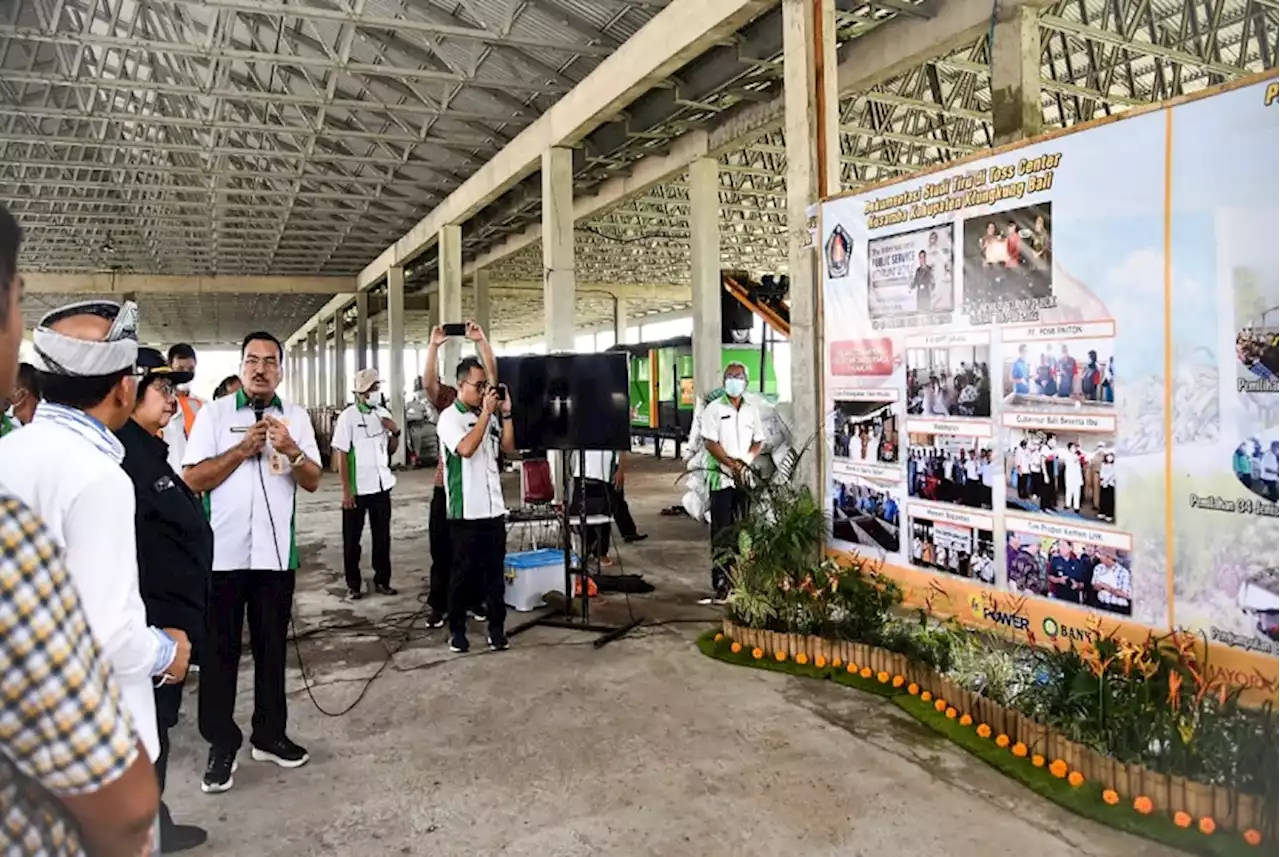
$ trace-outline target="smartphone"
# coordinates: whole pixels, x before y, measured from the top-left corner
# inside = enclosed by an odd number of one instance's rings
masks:
[[[499,384],[496,389],[497,391],[497,398],[500,403],[506,401],[508,392],[505,384]]]
[[[465,336],[467,331],[465,323],[449,323],[442,326],[443,333],[447,336],[456,337]]]

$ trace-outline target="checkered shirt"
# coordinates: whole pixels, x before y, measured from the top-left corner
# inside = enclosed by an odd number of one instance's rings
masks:
[[[0,856],[11,857],[79,857],[85,853],[76,823],[57,798],[93,792],[120,778],[138,754],[132,723],[122,705],[108,666],[90,632],[75,589],[64,568],[60,554],[39,518],[14,497],[0,492]]]

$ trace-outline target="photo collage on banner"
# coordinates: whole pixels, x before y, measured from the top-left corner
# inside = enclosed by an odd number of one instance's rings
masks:
[[[983,593],[1028,604],[1035,631],[1053,637],[1114,619],[1141,628],[1193,627],[1230,646],[1275,654],[1277,608],[1278,371],[1276,113],[1265,82],[1015,147],[953,167],[828,200],[822,205],[824,371],[831,547],[867,558],[907,581],[953,582],[966,604],[980,603]],[[1228,127],[1259,160],[1212,158],[1215,135]]]
[[[1128,273],[1163,252],[1165,118],[1153,114],[1009,151],[827,203],[822,211],[826,396],[832,545],[894,567],[970,584],[980,592],[1044,600],[1057,609],[1052,627],[1070,627],[1107,614],[1165,624],[1168,603],[1164,554],[1145,548],[1163,538],[1165,485],[1151,499],[1136,495],[1125,482],[1140,474],[1144,491],[1165,477],[1159,436],[1144,450],[1145,419],[1162,431],[1164,280],[1158,267],[1133,282]],[[1125,387],[1137,379],[1142,394]]]

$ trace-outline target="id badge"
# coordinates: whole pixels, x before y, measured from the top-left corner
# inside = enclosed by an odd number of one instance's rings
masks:
[[[290,469],[290,464],[288,458],[284,455],[277,452],[272,452],[269,458],[269,466],[270,472],[274,475],[284,475],[288,473]]]

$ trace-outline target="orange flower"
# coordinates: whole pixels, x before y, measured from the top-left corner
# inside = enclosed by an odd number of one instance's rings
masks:
[[[1071,771],[1067,779],[1069,784],[1073,787],[1079,787],[1084,783],[1085,779],[1083,775],[1078,771]]]
[[[905,682],[905,677],[898,675],[893,677],[892,681],[892,685],[894,688],[898,688],[902,687]]]
[[[778,650],[775,654],[776,661],[780,662],[784,662],[787,660],[787,656],[786,652],[782,650]]]
[[[731,651],[735,654],[739,653],[742,649],[742,645],[736,641],[731,644]]]
[[[814,665],[818,668],[822,668],[826,666],[826,660],[824,656],[819,655],[814,658]]]
[[[1262,833],[1258,830],[1254,828],[1249,828],[1244,831],[1242,835],[1247,844],[1254,847],[1261,845],[1263,838]]]
[[[763,657],[764,653],[762,649],[757,647],[752,650],[752,657],[755,659],[759,659]]]
[[[847,666],[847,672],[851,674],[857,674],[859,670],[856,664],[851,662]]]
[[[1039,768],[1044,767],[1046,761],[1044,756],[1039,754],[1032,755],[1031,761],[1034,767]]]
[[[977,733],[980,738],[986,739],[990,737],[992,733],[991,727],[983,722],[977,728]]]
[[[959,722],[961,726],[967,727],[972,725],[973,721],[972,717],[968,714],[963,714],[960,718]]]
[[[841,658],[837,657],[833,657],[831,663],[832,668],[840,669],[843,665]]]
[[[995,743],[999,748],[1003,749],[1009,746],[1010,742],[1010,738],[1006,734],[1001,734],[996,737]]]
[[[715,643],[721,642],[724,638],[724,634],[717,632],[714,638]]]
[[[1198,823],[1198,828],[1203,835],[1212,835],[1216,830],[1216,822],[1210,817],[1202,817]]]
[[[866,679],[870,679],[873,673],[871,667],[864,666],[861,670],[859,674],[861,678]]]
[[[1180,703],[1180,690],[1183,680],[1180,673],[1175,670],[1170,672],[1169,677],[1169,686],[1168,703],[1171,709],[1178,710]]]
[[[921,701],[928,702],[932,700],[932,694],[927,690],[921,692],[920,697]]]
[[[1020,758],[1025,758],[1029,752],[1026,744],[1022,742],[1016,742],[1011,749],[1014,756]]]
[[[941,699],[937,699],[934,704],[934,709],[940,713],[947,709],[947,704],[945,700]]]
[[[1183,811],[1177,811],[1173,817],[1173,821],[1176,826],[1183,829],[1188,828],[1191,826],[1193,819],[1189,814]]]
[[[1065,761],[1058,759],[1052,762],[1049,767],[1050,773],[1055,777],[1061,779],[1067,776],[1068,770],[1068,766]]]
[[[953,707],[948,707],[945,712],[945,716],[949,719],[956,719],[958,711]]]
[[[1140,814],[1147,815],[1151,813],[1154,809],[1153,801],[1148,797],[1143,795],[1135,798],[1133,804],[1134,810]]]
[[[888,682],[890,678],[889,674],[884,671],[880,671],[876,676],[878,682],[883,684]]]
[[[1105,803],[1111,806],[1114,806],[1118,804],[1120,800],[1119,794],[1115,790],[1107,789],[1102,792],[1102,798]]]
[[[914,683],[909,684],[907,688],[909,694],[914,696],[919,694],[920,690],[918,684]]]
[[[800,652],[795,655],[795,662],[799,665],[804,665],[808,662],[808,658],[806,654],[802,652]]]

